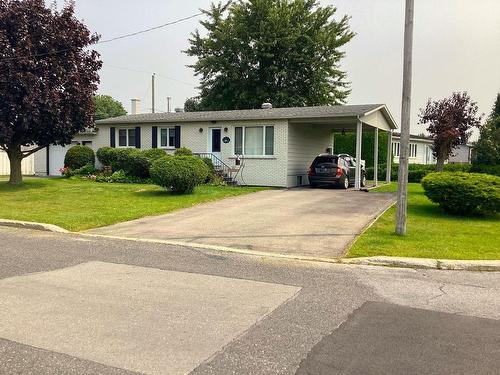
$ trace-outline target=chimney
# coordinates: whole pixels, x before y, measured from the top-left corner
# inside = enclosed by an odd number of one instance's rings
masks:
[[[132,115],[139,114],[141,110],[140,111],[140,106],[141,100],[139,99],[131,99],[131,113]]]

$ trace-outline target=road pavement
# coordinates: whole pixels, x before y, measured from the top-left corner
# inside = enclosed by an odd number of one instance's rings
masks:
[[[0,228],[0,374],[130,374],[135,373],[254,374],[448,374],[496,374],[500,365],[500,273],[403,269],[318,263],[234,254],[166,245],[6,228]]]

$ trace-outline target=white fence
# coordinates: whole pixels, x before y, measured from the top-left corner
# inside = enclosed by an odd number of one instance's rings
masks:
[[[23,159],[22,164],[22,175],[34,175],[35,171],[34,170],[34,156],[33,154]],[[0,175],[10,175],[10,164],[8,156],[5,152],[0,150]]]

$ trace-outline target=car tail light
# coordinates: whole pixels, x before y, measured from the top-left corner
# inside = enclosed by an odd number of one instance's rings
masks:
[[[336,177],[339,177],[343,175],[343,171],[342,168],[338,167],[337,166],[336,173]]]
[[[313,169],[311,166],[308,170],[307,174],[309,175],[307,176],[312,176],[314,173]]]

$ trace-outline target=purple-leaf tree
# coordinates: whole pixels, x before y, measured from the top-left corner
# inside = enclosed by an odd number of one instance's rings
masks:
[[[99,36],[91,33],[83,23],[74,17],[74,2],[69,2],[58,11],[55,4],[48,8],[42,0],[0,0],[0,148],[6,152],[10,161],[10,184],[22,184],[21,164],[22,159],[51,144],[68,145],[75,134],[93,125],[94,108],[93,99],[99,80],[98,72],[102,64],[96,51],[86,48],[99,41]]]
[[[472,128],[480,128],[482,115],[478,115],[478,108],[477,103],[472,101],[469,95],[465,92],[454,92],[451,97],[440,100],[433,101],[429,99],[425,108],[420,109],[419,124],[427,124],[427,130],[433,139],[433,153],[437,160],[436,171],[442,171],[445,162],[457,146],[467,143],[472,133]]]

